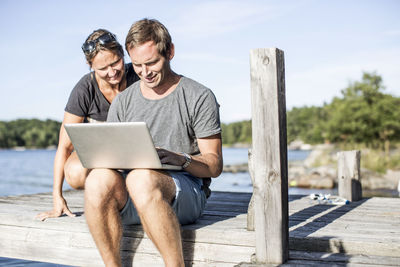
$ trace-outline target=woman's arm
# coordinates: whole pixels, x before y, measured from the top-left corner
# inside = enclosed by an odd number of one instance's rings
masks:
[[[73,150],[73,146],[64,127],[64,124],[69,123],[82,123],[84,119],[83,117],[77,116],[67,112],[64,112],[64,118],[62,124],[60,128],[58,145],[54,161],[53,180],[53,210],[41,213],[37,215],[37,219],[44,220],[53,217],[58,217],[65,213],[69,216],[74,216],[70,211],[64,198],[62,194],[62,188],[64,180],[64,167],[66,162],[68,158],[71,154]]]

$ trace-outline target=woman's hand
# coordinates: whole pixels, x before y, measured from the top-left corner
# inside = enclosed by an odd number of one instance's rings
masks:
[[[36,216],[36,219],[43,221],[49,218],[54,218],[59,217],[64,214],[68,215],[70,217],[75,217],[76,215],[71,212],[68,207],[67,204],[66,200],[61,196],[60,197],[54,198],[53,201],[53,210],[41,213]]]

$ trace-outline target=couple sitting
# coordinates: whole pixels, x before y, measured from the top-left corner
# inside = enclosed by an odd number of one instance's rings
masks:
[[[157,20],[142,19],[132,25],[126,38],[125,46],[133,65],[124,65],[123,50],[112,33],[102,30],[96,31],[88,38],[82,47],[88,63],[94,71],[82,78],[72,92],[65,110],[64,123],[78,123],[93,120],[115,122],[144,121],[148,126],[162,163],[183,166],[183,171],[163,171],[144,169],[133,169],[126,175],[112,169],[84,169],[79,161],[63,126],[60,130],[60,141],[54,162],[54,210],[38,214],[40,220],[65,214],[72,216],[62,195],[62,185],[64,177],[73,188],[85,188],[85,215],[92,236],[106,266],[121,266],[120,243],[122,236],[122,224],[142,224],[144,230],[160,252],[166,266],[184,266],[182,245],[179,225],[192,223],[201,216],[206,203],[210,178],[219,176],[222,170],[222,147],[219,114],[219,106],[211,90],[188,78],[173,72],[169,63],[174,58],[175,49],[167,29]]]

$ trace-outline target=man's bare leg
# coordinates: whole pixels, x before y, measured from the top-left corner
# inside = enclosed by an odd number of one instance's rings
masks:
[[[151,170],[141,170],[137,169],[130,172],[127,178],[126,183],[131,197],[139,214],[144,230],[160,252],[164,260],[165,266],[184,266],[181,236],[180,231],[180,226],[177,218],[171,206],[170,205],[174,198],[176,193],[175,184],[170,176],[163,172]]]
[[[121,266],[120,247],[120,243],[122,236],[122,229],[121,220],[119,212],[125,204],[128,196],[124,180],[118,172],[106,169],[93,169],[90,173],[86,180],[85,187],[85,213],[87,224],[98,249],[106,266]]]
[[[84,168],[81,163],[77,155],[76,151],[74,151],[68,158],[65,164],[64,169],[65,178],[68,183],[72,188],[77,189],[83,189],[85,184],[85,181],[89,173],[89,169]]]

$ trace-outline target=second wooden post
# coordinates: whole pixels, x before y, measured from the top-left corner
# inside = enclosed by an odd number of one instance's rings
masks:
[[[338,190],[339,196],[344,198],[350,201],[357,201],[362,199],[362,189],[361,182],[360,167],[361,151],[357,150],[351,151],[343,151],[338,153]]]

